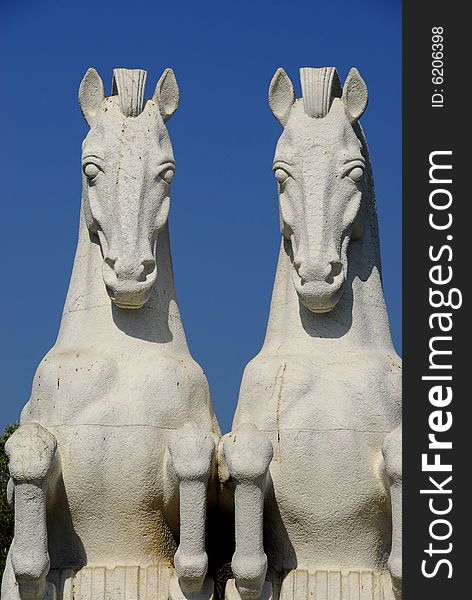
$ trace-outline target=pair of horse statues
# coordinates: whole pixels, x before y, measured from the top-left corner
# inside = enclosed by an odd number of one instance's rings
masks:
[[[272,165],[278,189],[282,238],[266,336],[261,351],[245,368],[231,434],[221,436],[204,373],[189,353],[176,299],[167,224],[175,162],[166,123],[178,107],[179,91],[173,71],[165,69],[150,100],[144,100],[145,70],[114,69],[112,93],[107,97],[99,73],[89,68],[80,86],[79,103],[89,129],[82,148],[83,187],[78,246],[58,338],[37,369],[30,399],[22,411],[20,426],[7,442],[10,476],[7,495],[14,510],[15,527],[2,584],[2,600],[210,600],[224,596],[229,600],[398,600],[401,595],[401,366],[392,344],[382,288],[377,218],[371,163],[359,119],[367,106],[367,88],[358,71],[352,68],[342,87],[335,68],[304,68],[300,70],[302,98],[296,99],[291,80],[282,68],[276,71],[269,88],[269,106],[282,128]]]

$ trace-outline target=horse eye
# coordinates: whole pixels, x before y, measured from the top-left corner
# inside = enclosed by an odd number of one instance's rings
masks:
[[[364,174],[364,172],[363,168],[359,166],[356,166],[350,170],[347,174],[349,178],[355,182],[359,182],[362,178]]]
[[[83,168],[84,174],[88,177],[86,178],[92,179],[96,177],[99,174],[100,170],[94,163],[87,163]]]
[[[280,168],[276,168],[274,173],[276,178],[279,183],[283,183],[284,182],[288,179],[289,175],[286,171]]]
[[[168,183],[170,184],[172,182],[174,175],[175,172],[173,168],[169,168],[165,170],[165,171],[161,173],[161,177]]]

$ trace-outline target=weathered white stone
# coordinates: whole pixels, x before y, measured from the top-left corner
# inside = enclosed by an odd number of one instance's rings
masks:
[[[45,596],[59,600],[167,600],[171,578],[182,573],[185,584],[193,577],[191,597],[196,598],[201,587],[205,593],[213,582],[205,582],[206,556],[204,548],[205,508],[208,495],[215,496],[214,440],[219,434],[205,375],[189,353],[175,295],[167,223],[175,161],[165,123],[177,108],[179,95],[173,72],[168,68],[159,80],[152,100],[144,100],[145,71],[115,69],[112,95],[106,98],[102,82],[96,70],[89,69],[79,89],[80,106],[90,128],[82,149],[83,192],[78,246],[58,339],[39,366],[34,379],[31,397],[22,412],[20,427],[8,443],[12,481],[9,486],[15,509],[15,535],[2,584],[2,600],[42,600]],[[172,566],[179,540],[187,564]]]
[[[386,436],[382,449],[387,473],[390,481],[390,488],[392,503],[392,547],[388,563],[389,568],[392,576],[393,588],[397,599],[401,600],[402,596],[402,426],[401,424],[392,432]]]
[[[270,440],[251,423],[243,423],[236,431],[225,436],[223,444],[224,457],[234,485],[234,504],[236,548],[232,560],[232,569],[234,576],[235,589],[231,595],[235,596],[236,591],[243,600],[257,599],[261,595],[267,570],[267,559],[263,545],[263,509],[268,467],[273,455],[273,449]],[[270,594],[266,587],[266,596]]]
[[[10,551],[9,558],[21,598],[27,600],[40,600],[45,596],[47,584],[46,579],[50,565],[47,542],[46,503],[49,476],[52,470],[56,451],[56,441],[53,435],[36,423],[32,423],[24,426],[15,431],[4,446],[9,462],[9,468],[12,484],[12,497],[15,513],[15,535]]]
[[[179,430],[173,431],[169,437],[169,447],[173,468],[180,483],[179,489],[180,503],[180,543],[174,558],[174,563],[178,581],[181,591],[176,592],[176,588],[173,582],[170,591],[171,600],[176,600],[183,595],[193,598],[202,590],[203,593],[202,598],[209,598],[213,593],[213,582],[207,584],[206,589],[202,589],[208,567],[208,559],[205,547],[205,533],[207,502],[207,488],[212,466],[215,447],[215,439],[208,433],[199,429],[194,423],[187,423]]]
[[[401,363],[393,348],[381,284],[378,231],[371,165],[364,136],[358,121],[367,105],[367,88],[356,69],[351,70],[342,88],[335,68],[301,69],[303,99],[296,99],[290,79],[281,68],[275,74],[269,88],[269,104],[283,131],[276,148],[273,168],[278,187],[282,240],[266,336],[261,352],[246,366],[232,428],[236,433],[249,422],[269,437],[274,451],[265,492],[264,517],[264,548],[268,558],[267,579],[273,584],[274,596],[289,600],[338,600],[356,597],[373,600],[392,597],[391,569],[398,598],[401,592],[400,539],[400,480],[397,475],[402,454],[394,431],[401,419]],[[236,525],[247,528],[247,536],[259,537],[260,518],[250,515]],[[393,484],[388,484],[387,470]]]

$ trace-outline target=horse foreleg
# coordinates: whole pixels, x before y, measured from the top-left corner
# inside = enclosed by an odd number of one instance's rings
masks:
[[[265,487],[269,465],[273,455],[272,445],[268,437],[251,424],[242,424],[238,430],[225,437],[223,445],[224,454],[230,474],[234,483],[235,527],[236,548],[232,561],[232,568],[235,578],[227,583],[226,598],[235,595],[236,589],[243,600],[258,600],[264,588],[264,596],[270,596],[270,584],[265,579],[267,568],[267,559],[263,545],[263,512]]]
[[[184,597],[195,597],[210,598],[213,594],[213,582],[205,578],[208,567],[208,559],[205,547],[207,492],[208,481],[214,464],[214,456],[215,442],[212,434],[201,430],[195,423],[188,423],[170,434],[168,446],[173,470],[179,483],[180,513],[180,543],[174,558],[174,564],[178,579],[170,582],[170,595],[173,600]]]
[[[10,549],[9,562],[16,581],[17,589],[10,592],[12,598],[19,594],[21,600],[43,600],[46,593],[46,579],[50,564],[49,560],[46,518],[46,499],[48,479],[55,458],[56,442],[54,436],[38,424],[34,423],[22,426],[11,435],[4,448],[9,459],[9,469],[13,485],[10,491],[14,507],[14,538]]]
[[[394,594],[397,600],[401,600],[402,596],[402,428],[400,424],[394,431],[387,435],[382,448],[386,469],[390,482],[392,509],[392,543],[391,552],[388,563],[392,578]]]

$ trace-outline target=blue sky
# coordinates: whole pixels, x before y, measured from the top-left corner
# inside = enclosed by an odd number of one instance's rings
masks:
[[[378,202],[385,293],[396,349],[401,352],[401,1],[349,0],[283,2],[266,0],[229,2],[151,1],[64,1],[2,0],[0,11],[0,48],[2,82],[0,89],[2,128],[0,156],[2,192],[1,347],[0,427],[17,418],[29,395],[32,378],[38,362],[55,341],[75,250],[81,192],[80,148],[87,129],[77,103],[78,84],[89,65],[98,68],[109,94],[113,67],[148,69],[148,98],[165,66],[173,68],[180,87],[182,104],[168,125],[178,168],[172,188],[170,227],[177,291],[191,352],[207,373],[216,411],[223,431],[229,430],[243,368],[258,351],[263,341],[280,239],[276,187],[270,165],[280,130],[267,105],[267,87],[276,68],[283,65],[301,95],[297,69],[301,66],[337,66],[343,81],[352,65],[358,67],[370,90],[370,103],[362,120],[372,155]]]

